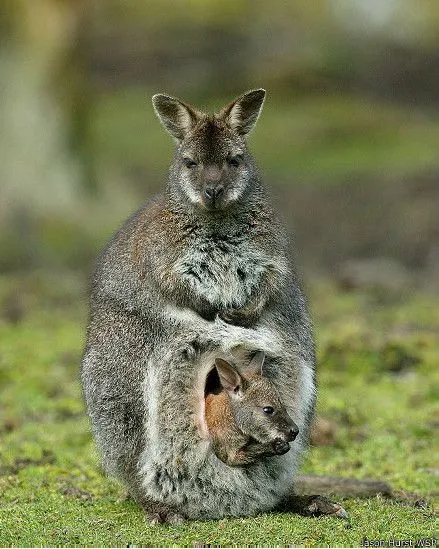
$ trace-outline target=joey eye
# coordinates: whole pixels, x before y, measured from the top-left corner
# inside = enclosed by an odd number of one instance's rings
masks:
[[[243,159],[243,155],[239,154],[240,155],[230,156],[228,159],[228,164],[234,167],[238,167],[241,163]]]
[[[265,406],[267,407],[263,407],[263,410],[264,414],[269,415],[273,415],[275,411],[273,407],[269,406]]]
[[[198,165],[197,164],[195,161],[190,158],[186,157],[184,157],[183,160],[183,162],[187,168],[192,168]]]

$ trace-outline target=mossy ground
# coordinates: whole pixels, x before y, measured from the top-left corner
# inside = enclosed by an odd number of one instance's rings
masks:
[[[333,445],[312,448],[302,469],[313,473],[385,479],[396,490],[418,494],[418,498],[402,501],[378,497],[366,500],[348,499],[343,502],[351,517],[349,521],[328,517],[315,519],[283,514],[264,515],[247,519],[227,519],[216,522],[195,522],[179,527],[149,526],[134,503],[121,499],[122,489],[101,473],[82,403],[78,369],[86,321],[85,305],[80,281],[62,276],[49,279],[44,274],[36,277],[3,278],[0,283],[3,317],[0,321],[1,444],[0,449],[0,546],[193,546],[198,543],[216,546],[358,546],[364,539],[419,539],[435,535],[434,499],[438,492],[437,475],[438,448],[434,444],[434,429],[438,427],[439,357],[438,339],[439,312],[430,295],[412,294],[386,303],[378,296],[368,293],[342,294],[326,282],[313,285],[310,292],[319,344],[319,413],[337,424],[336,440]]]

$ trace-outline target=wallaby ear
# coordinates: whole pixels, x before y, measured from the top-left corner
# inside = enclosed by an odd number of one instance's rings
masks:
[[[262,376],[263,365],[265,360],[265,353],[262,351],[257,351],[246,368],[245,369],[245,375],[247,376],[258,375]]]
[[[152,97],[152,101],[155,112],[165,129],[177,140],[181,141],[195,125],[202,116],[202,113],[191,106],[175,98],[162,94],[156,94]]]
[[[257,89],[255,90],[251,90],[239,97],[223,110],[220,114],[229,126],[240,135],[246,135],[252,130],[256,123],[262,109],[266,93],[264,89]]]
[[[242,379],[240,375],[236,369],[232,365],[226,361],[220,358],[215,358],[215,364],[219,377],[221,385],[226,391],[238,394],[242,388]]]

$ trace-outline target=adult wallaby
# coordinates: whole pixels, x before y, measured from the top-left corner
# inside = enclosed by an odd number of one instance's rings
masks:
[[[263,376],[263,365],[265,357],[264,352],[257,352],[248,365],[239,369],[228,361],[221,358],[215,358],[215,366],[221,388],[207,394],[205,404],[205,419],[215,454],[226,464],[232,466],[246,466],[264,457],[282,455],[289,451],[291,442],[297,437],[299,429],[288,415],[273,383]]]
[[[305,301],[288,258],[286,233],[276,213],[272,210],[244,139],[257,122],[266,92],[260,88],[243,94],[217,114],[208,115],[179,100],[159,93],[152,98],[156,114],[177,143],[167,187],[125,222],[101,254],[93,278],[90,299],[90,316],[82,368],[83,387],[96,441],[106,470],[122,479],[136,500],[155,521],[178,522],[181,518],[210,519],[233,515],[250,515],[275,508],[290,492],[303,448],[307,445],[315,399],[314,344]],[[221,462],[212,451],[204,415],[205,383],[219,350],[249,360],[253,352],[260,349],[266,353],[266,374],[276,387],[289,415],[295,419],[300,432],[290,452],[275,459],[257,461],[248,468],[231,467]]]

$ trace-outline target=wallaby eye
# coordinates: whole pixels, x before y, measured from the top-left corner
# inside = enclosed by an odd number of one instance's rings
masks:
[[[239,155],[231,156],[228,159],[229,166],[230,165],[234,167],[238,167],[241,163],[243,159],[243,157],[240,153]]]
[[[264,414],[269,415],[273,415],[275,410],[274,409],[274,408],[270,406],[265,406],[267,407],[263,407],[263,410]]]
[[[183,160],[183,162],[187,168],[192,168],[198,165],[197,164],[195,161],[190,158],[186,157],[184,157]]]

